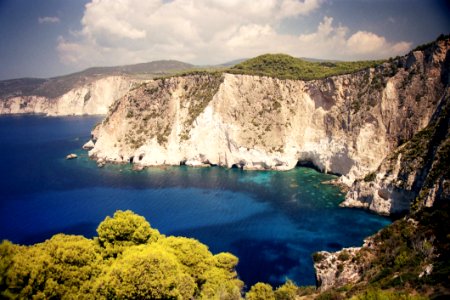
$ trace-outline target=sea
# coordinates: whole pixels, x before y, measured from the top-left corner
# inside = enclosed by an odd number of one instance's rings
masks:
[[[345,195],[336,187],[323,182],[336,177],[309,168],[299,167],[289,171],[248,171],[218,167],[196,168],[181,166],[148,168],[142,171],[133,171],[131,164],[109,165],[99,169],[81,146],[89,140],[91,129],[103,118],[99,116],[67,117],[49,117],[32,115],[0,116],[0,239],[27,245],[42,242],[58,233],[82,235],[89,238],[96,236],[96,227],[107,216],[112,216],[116,210],[131,210],[144,217],[163,234],[194,238],[207,245],[212,253],[231,252],[239,258],[238,273],[247,286],[262,281],[277,286],[289,279],[300,285],[315,285],[315,277],[311,255],[319,250],[336,251],[343,247],[360,246],[365,238],[390,223],[389,219],[361,210],[338,207]],[[79,158],[71,160],[64,159],[69,153],[76,153]]]

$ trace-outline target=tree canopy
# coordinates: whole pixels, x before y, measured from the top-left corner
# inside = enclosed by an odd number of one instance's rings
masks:
[[[20,246],[4,240],[0,245],[0,298],[41,299],[47,298],[62,299],[240,299],[244,282],[238,279],[235,269],[238,262],[238,258],[229,253],[212,254],[207,247],[196,240],[183,237],[166,237],[151,227],[146,220],[130,211],[117,211],[113,217],[108,217],[98,225],[98,237],[90,239],[80,236],[59,234],[44,242],[29,246]]]

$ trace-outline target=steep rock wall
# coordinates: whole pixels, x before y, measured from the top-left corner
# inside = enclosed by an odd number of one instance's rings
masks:
[[[94,147],[88,154],[98,160],[120,163],[131,162],[139,166],[188,164],[192,166],[215,165],[248,169],[265,169],[286,170],[295,167],[298,162],[311,162],[323,171],[342,174],[341,181],[348,185],[375,172],[383,161],[400,146],[429,124],[438,107],[442,103],[449,80],[448,72],[450,63],[449,40],[437,42],[423,51],[416,51],[373,68],[351,74],[310,81],[290,80],[244,75],[223,74],[219,75],[192,75],[152,81],[129,93],[112,105],[108,116],[93,132]],[[383,199],[387,204],[377,201],[367,204],[366,195],[354,184],[344,205],[365,207],[385,215],[408,209],[411,201],[407,189],[400,189],[389,195],[382,189],[371,189],[370,193],[380,195],[371,199]],[[393,178],[397,178],[399,173],[393,172]]]
[[[83,115],[106,114],[110,105],[116,100],[124,96],[130,89],[135,81],[125,76],[107,76],[93,81],[87,84],[75,87],[57,98],[50,98],[39,96],[16,96],[6,99],[0,99],[0,114],[12,114],[35,113],[44,114],[52,116],[73,115]]]
[[[446,94],[440,101],[429,125],[415,135],[407,142],[399,147],[385,158],[375,172],[366,175],[364,179],[356,180],[353,184],[342,206],[367,208],[381,214],[388,215],[408,211],[410,207],[414,210],[432,206],[436,202],[448,201],[450,197],[450,130],[450,89],[447,89]]]
[[[237,165],[250,169],[289,169],[294,167],[299,160],[311,161],[322,170],[341,174],[356,178],[376,169],[389,152],[396,148],[401,141],[409,139],[413,134],[427,125],[444,90],[441,78],[441,57],[428,62],[423,52],[415,52],[410,55],[374,69],[366,70],[353,74],[306,82],[244,75],[225,74],[221,77],[209,75],[195,75],[154,81],[130,93],[115,104],[106,120],[94,130],[95,147],[89,154],[111,161],[120,162],[130,161],[144,165],[178,164],[182,161],[192,165],[206,163],[227,166]]]

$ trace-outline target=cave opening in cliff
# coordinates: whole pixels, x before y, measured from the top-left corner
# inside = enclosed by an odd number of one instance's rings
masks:
[[[231,169],[243,169],[243,165],[239,164],[233,164],[231,167]]]
[[[312,161],[306,160],[298,160],[296,167],[303,167],[310,168],[322,173],[324,171],[317,167]]]
[[[325,170],[320,168],[311,161],[307,160],[298,160],[296,167],[301,167],[310,168],[315,170],[321,173],[325,173],[337,176],[342,176],[342,174],[336,172],[332,172],[328,170]]]

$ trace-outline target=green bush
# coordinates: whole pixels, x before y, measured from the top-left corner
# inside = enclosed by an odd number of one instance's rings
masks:
[[[325,257],[322,253],[318,252],[316,252],[312,254],[312,256],[314,263],[319,263],[325,259]]]
[[[352,298],[352,300],[424,300],[429,298],[418,295],[408,295],[407,293],[401,292],[389,291],[385,291],[378,289],[369,289],[358,295]]]
[[[347,252],[349,251],[344,250],[340,252],[338,256],[338,260],[341,261],[345,261],[349,260],[350,256],[351,255]]]
[[[106,251],[108,255],[116,256],[118,254],[125,248],[129,246],[143,244],[152,241],[156,241],[160,235],[158,231],[151,228],[149,223],[141,216],[135,214],[131,211],[119,211],[114,214],[113,218],[107,216],[103,222],[101,222],[97,229],[99,243]]]
[[[279,287],[275,290],[275,299],[278,300],[293,300],[297,297],[298,288],[291,280],[287,280],[286,283]]]
[[[374,172],[372,172],[368,174],[364,177],[364,181],[366,182],[369,182],[374,181],[376,177],[376,173]]]
[[[340,300],[345,298],[338,292],[336,291],[327,291],[322,293],[317,297],[314,299],[318,300]]]
[[[275,294],[271,285],[264,283],[259,282],[254,285],[251,288],[246,294],[245,297],[246,300],[275,300]]]

